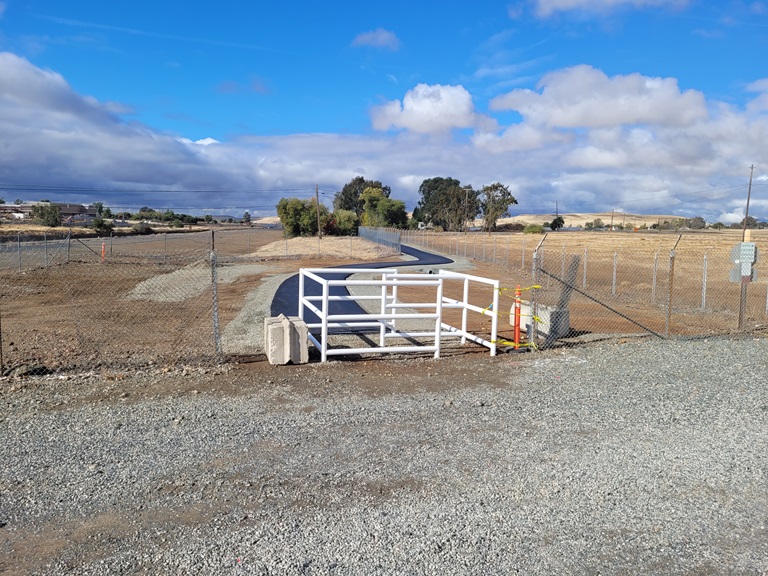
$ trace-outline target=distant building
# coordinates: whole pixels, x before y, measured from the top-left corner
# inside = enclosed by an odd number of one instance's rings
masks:
[[[82,204],[70,203],[48,202],[32,202],[20,204],[0,204],[0,217],[8,219],[27,219],[31,217],[32,210],[35,206],[44,205],[50,205],[59,207],[63,221],[69,223],[87,221],[91,220],[97,216],[97,209],[93,206],[86,206]]]

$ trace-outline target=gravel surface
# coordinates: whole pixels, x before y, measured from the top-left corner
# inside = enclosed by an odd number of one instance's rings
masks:
[[[0,574],[768,574],[768,390],[766,383],[766,338],[669,342],[649,340],[604,342],[572,350],[497,356],[458,350],[444,358],[387,358],[275,367],[262,362],[207,371],[115,373],[0,381]]]

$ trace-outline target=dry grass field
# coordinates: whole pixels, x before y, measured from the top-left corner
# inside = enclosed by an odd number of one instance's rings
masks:
[[[525,288],[536,284],[541,286],[536,293],[541,303],[555,305],[562,294],[563,285],[557,278],[565,279],[572,259],[579,258],[571,300],[571,325],[576,333],[607,334],[649,332],[645,328],[664,335],[684,335],[732,332],[738,328],[740,284],[728,281],[732,266],[731,251],[741,240],[741,231],[724,230],[680,233],[638,232],[557,232],[546,235],[500,234],[410,233],[404,241],[446,254],[469,259],[477,270],[502,281],[508,295],[518,284]],[[744,329],[761,328],[768,320],[766,313],[768,278],[760,274],[761,262],[757,259],[758,280],[748,285]],[[768,249],[768,230],[753,230],[750,237],[762,255]],[[532,273],[533,255],[537,247],[541,271],[535,280]]]

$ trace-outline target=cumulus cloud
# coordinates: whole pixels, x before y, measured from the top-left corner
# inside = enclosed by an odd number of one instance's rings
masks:
[[[375,130],[405,129],[418,133],[432,133],[445,132],[455,128],[465,128],[473,126],[476,120],[474,106],[470,93],[462,85],[435,85],[419,84],[406,93],[402,101],[394,100],[375,107],[371,110],[372,124]]]
[[[626,7],[637,8],[679,8],[688,4],[688,0],[533,0],[532,2],[536,15],[540,17],[548,17],[559,12],[577,11],[596,12],[606,12],[618,8]]]
[[[526,89],[517,89],[493,99],[490,104],[491,110],[516,110],[530,123],[562,128],[595,127],[648,123],[674,126],[687,126],[707,118],[706,103],[703,94],[694,90],[680,91],[676,79],[644,76],[638,73],[609,77],[603,72],[588,65],[579,65],[549,73],[542,78],[537,87],[538,91]]]
[[[94,187],[133,183],[145,187],[158,186],[182,189],[186,187],[198,189],[234,181],[227,171],[210,165],[186,145],[171,136],[156,132],[145,126],[124,120],[118,113],[131,108],[122,104],[100,102],[93,98],[76,93],[60,74],[38,68],[25,59],[9,53],[0,53],[0,131],[3,135],[3,145],[0,149],[0,182],[18,184]]]
[[[537,126],[523,123],[524,124],[515,124],[504,129],[501,134],[496,134],[490,131],[479,132],[472,136],[472,142],[478,147],[489,152],[497,154],[508,152],[518,152],[540,148],[548,144],[556,144],[563,143],[571,138],[567,135],[547,130]]]
[[[395,51],[399,49],[400,43],[398,37],[391,31],[381,28],[359,34],[352,40],[352,46],[366,46],[385,49]]]
[[[660,106],[668,102],[674,111],[687,96],[672,83],[650,91],[644,79],[625,85],[616,77],[599,79],[590,94],[580,78],[569,84],[567,71],[554,72],[521,107],[521,121],[499,127],[496,122],[513,115],[500,114],[497,120],[477,112],[471,94],[462,86],[418,85],[403,97],[370,110],[373,124],[380,132],[373,134],[304,134],[241,137],[235,140],[185,139],[131,121],[129,104],[100,101],[76,92],[61,75],[12,54],[0,53],[0,184],[130,188],[131,192],[87,198],[106,202],[110,207],[152,205],[158,203],[182,211],[239,206],[230,214],[272,212],[284,189],[302,189],[314,197],[314,183],[327,190],[326,201],[346,182],[360,173],[391,185],[395,196],[412,208],[418,199],[418,185],[427,177],[450,176],[477,187],[497,181],[510,185],[524,212],[550,212],[557,200],[564,211],[589,211],[622,208],[629,212],[686,209],[714,221],[718,215],[734,212],[743,201],[750,164],[768,167],[768,113],[710,101],[704,115],[698,97],[692,100],[699,111],[685,123],[669,120],[669,111],[631,111],[621,103],[627,98],[641,108],[644,96]],[[609,110],[615,101],[622,113],[610,112],[613,125],[596,114],[600,105]],[[745,88],[759,96],[765,93],[765,80],[758,80]],[[567,87],[591,101],[585,112]],[[69,192],[44,196],[67,201],[81,201]],[[755,189],[765,185],[765,171],[755,173]],[[278,190],[260,195],[257,206],[253,206],[255,189]],[[466,133],[449,137],[451,128],[471,129],[470,137]],[[755,217],[768,216],[755,200]],[[166,190],[178,191],[174,196],[162,196]]]
[[[748,104],[747,109],[751,114],[757,114],[768,111],[768,79],[761,79],[748,85],[746,88],[748,92],[757,93],[757,96],[752,99]]]

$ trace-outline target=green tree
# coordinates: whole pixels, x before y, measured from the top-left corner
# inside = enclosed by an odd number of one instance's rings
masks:
[[[61,208],[46,202],[44,203],[33,206],[31,212],[31,217],[35,220],[39,221],[42,225],[50,227],[58,227],[62,225]]]
[[[435,177],[423,181],[419,189],[420,199],[414,212],[414,219],[435,226],[450,230],[460,230],[464,228],[467,220],[473,220],[479,212],[479,206],[477,192],[473,190],[471,186],[462,186],[459,180],[452,178]]]
[[[0,198],[0,204],[4,204],[6,203],[4,199],[2,198]]]
[[[19,199],[16,199],[14,202],[15,205],[21,205],[23,204],[23,200]]]
[[[706,226],[706,222],[703,217],[699,216],[695,216],[687,221],[688,227],[692,229],[704,229]]]
[[[92,206],[96,212],[96,216],[100,218],[103,216],[104,210],[104,204],[101,202],[96,202],[92,204]]]
[[[407,225],[408,218],[404,202],[386,197],[382,189],[369,187],[365,189],[361,197],[363,204],[363,212],[361,218],[361,225],[375,227],[395,227],[402,228]]]
[[[561,216],[557,215],[548,226],[554,231],[556,231],[563,227],[565,223],[564,219]]]
[[[205,222],[210,224],[213,220],[213,219],[212,215],[208,214],[207,213],[204,217],[204,220]]]
[[[418,212],[422,221],[426,224],[431,224],[437,226],[446,227],[445,222],[442,218],[445,212],[444,206],[446,203],[443,197],[450,188],[462,186],[460,181],[453,178],[434,177],[423,181],[418,190],[420,198],[414,213]]]
[[[385,225],[381,219],[378,210],[379,204],[385,197],[381,188],[367,187],[360,196],[363,207],[363,211],[360,219],[363,226],[379,227]]]
[[[284,230],[284,235],[288,237],[303,236],[312,236],[318,234],[318,227],[317,216],[318,206],[315,200],[304,200],[297,198],[282,198],[276,206],[278,215]],[[322,203],[319,207],[321,224],[322,227],[327,222],[329,217],[328,210]]]
[[[245,211],[242,218],[244,223],[246,224],[250,224],[251,222],[251,215],[249,211]]]
[[[755,218],[751,216],[747,216],[746,219],[747,224],[747,228],[756,228],[758,225],[758,220]],[[745,219],[742,219],[738,224],[739,229],[744,227],[744,225]]]
[[[379,181],[367,180],[361,176],[357,176],[343,186],[343,188],[334,195],[333,204],[334,211],[342,209],[354,211],[358,217],[361,216],[364,209],[361,197],[364,191],[368,188],[376,188],[381,190],[384,196],[388,198],[391,194],[391,190],[389,186],[383,184]]]
[[[453,185],[441,191],[436,200],[436,221],[438,225],[449,231],[458,231],[466,229],[467,221],[474,220],[479,210],[478,197],[477,192],[473,190],[471,186],[463,186]]]
[[[405,228],[408,224],[408,215],[403,201],[390,198],[385,198],[379,202],[377,209],[380,218],[384,226],[389,226],[397,228]]]
[[[517,204],[517,200],[512,195],[507,187],[498,182],[484,186],[480,192],[480,211],[483,216],[483,228],[489,232],[495,229],[498,219],[502,217],[509,216],[509,206]]]
[[[329,220],[326,232],[330,234],[335,234],[345,236],[354,235],[356,234],[359,220],[354,211],[348,210],[340,209],[334,211]]]

